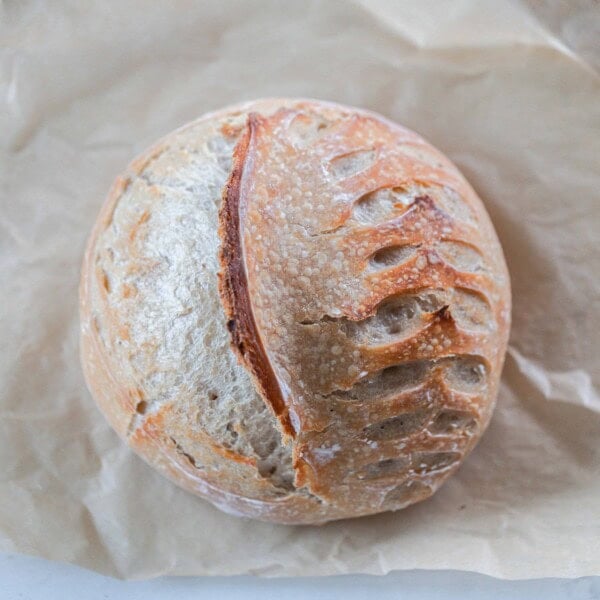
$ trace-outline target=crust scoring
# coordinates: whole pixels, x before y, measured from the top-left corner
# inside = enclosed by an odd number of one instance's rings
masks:
[[[219,273],[219,289],[227,320],[227,326],[232,339],[232,347],[244,365],[252,375],[254,381],[262,396],[272,409],[279,420],[284,434],[293,436],[294,432],[287,411],[287,407],[263,346],[254,318],[251,299],[249,298],[247,280],[243,258],[240,225],[240,212],[244,210],[240,203],[240,187],[245,163],[254,125],[257,118],[252,112],[248,117],[248,124],[235,147],[231,174],[223,192],[223,199],[219,217],[219,232],[221,239],[220,262],[223,270]]]

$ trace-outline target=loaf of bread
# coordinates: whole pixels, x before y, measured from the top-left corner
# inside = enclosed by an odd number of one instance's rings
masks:
[[[94,227],[85,256],[80,290],[82,362],[89,388],[111,425],[143,459],[177,484],[231,513],[288,524],[314,523],[400,509],[430,496],[459,466],[484,432],[493,410],[508,337],[510,317],[509,279],[500,244],[481,201],[451,162],[418,135],[370,112],[319,101],[271,98],[211,113],[167,136],[131,164],[114,185]]]

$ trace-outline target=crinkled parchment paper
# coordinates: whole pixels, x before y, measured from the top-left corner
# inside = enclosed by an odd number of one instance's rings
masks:
[[[9,0],[3,5],[0,65],[1,187],[0,232],[0,549],[67,561],[130,579],[169,574],[229,574],[298,575],[358,572],[377,573],[411,568],[472,570],[508,578],[600,574],[600,400],[599,396],[600,212],[600,3],[590,2],[425,1],[161,2],[126,0],[55,1]],[[133,156],[158,137],[203,113],[229,103],[270,95],[297,95],[327,99],[373,109],[423,134],[457,163],[484,199],[501,238],[513,278],[514,323],[497,412],[484,439],[459,472],[433,499],[401,512],[317,527],[277,526],[230,517],[161,478],[128,450],[108,427],[85,388],[78,360],[77,286],[84,242],[113,178]]]

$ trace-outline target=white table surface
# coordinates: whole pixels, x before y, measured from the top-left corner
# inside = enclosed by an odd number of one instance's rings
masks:
[[[120,581],[76,567],[24,556],[12,555],[0,555],[0,600],[111,600],[181,600],[205,598],[257,600],[279,599],[292,600],[307,598],[314,600],[344,599],[403,600],[565,600],[600,600],[600,577],[589,577],[572,580],[546,579],[519,581],[500,580],[478,574],[447,571],[416,571],[394,572],[384,577],[364,576],[264,579],[253,577],[231,577],[181,578],[167,577],[144,581]]]

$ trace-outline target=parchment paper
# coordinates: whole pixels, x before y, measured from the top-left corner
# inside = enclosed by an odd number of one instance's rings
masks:
[[[384,573],[392,569],[462,569],[510,578],[600,574],[600,399],[595,387],[600,379],[598,322],[600,298],[600,78],[595,68],[600,58],[600,6],[597,1],[519,4],[500,0],[316,2],[68,1],[9,1],[3,8],[1,70],[0,351],[0,549],[67,561],[121,577],[140,578],[166,574],[218,574],[307,575],[357,572]],[[226,104],[267,95],[298,95],[332,100],[373,109],[422,133],[456,162],[486,202],[505,249],[514,289],[514,323],[497,412],[483,441],[452,480],[432,499],[402,512],[308,528],[277,526],[230,517],[161,478],[124,446],[101,417],[85,387],[78,360],[77,284],[84,242],[112,180],[133,156],[161,135],[203,113]]]

